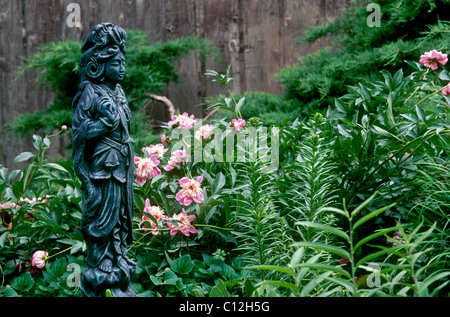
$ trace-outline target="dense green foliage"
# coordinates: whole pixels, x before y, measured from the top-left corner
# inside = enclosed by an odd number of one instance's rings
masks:
[[[306,37],[309,41],[328,34],[336,35],[337,47],[307,57],[299,64],[284,70],[279,76],[288,92],[280,97],[263,93],[248,93],[238,96],[231,94],[230,67],[225,74],[208,70],[207,76],[223,86],[227,95],[215,99],[210,109],[219,109],[218,115],[202,125],[211,124],[216,128],[211,139],[199,141],[192,135],[200,126],[184,129],[168,126],[165,132],[168,151],[157,159],[162,172],[142,185],[135,184],[134,242],[129,251],[138,264],[133,286],[140,296],[322,296],[337,297],[360,296],[449,296],[450,269],[449,264],[449,142],[449,64],[439,63],[434,71],[418,61],[422,53],[435,49],[447,54],[450,26],[443,20],[446,1],[379,1],[383,13],[380,28],[369,28],[366,24],[366,2],[357,1],[342,17],[326,26],[312,29]],[[1,296],[77,296],[76,269],[83,267],[85,246],[78,227],[82,212],[79,184],[70,161],[48,162],[45,153],[55,135],[43,138],[34,135],[34,152],[20,153],[15,162],[29,162],[23,170],[0,169],[0,191],[1,213],[0,240]],[[195,178],[202,176],[202,202],[182,207],[176,197],[181,177]],[[174,217],[184,208],[197,232],[173,232],[176,223],[160,221],[146,213],[147,199],[151,206],[160,207],[167,216]],[[188,150],[188,144],[202,159],[192,159],[168,171],[164,169],[175,150]],[[40,269],[30,263],[32,255],[37,249],[50,252],[45,267]],[[230,128],[230,118],[248,120],[240,131]],[[233,152],[228,147],[229,135],[233,136]],[[147,157],[140,148],[135,155]],[[149,229],[156,220],[158,229]]]
[[[399,69],[410,70],[403,60],[414,60],[424,52],[436,48],[445,52],[449,50],[449,0],[397,0],[375,1],[380,5],[381,15],[380,27],[368,27],[367,19],[371,11],[367,11],[367,5],[374,1],[353,0],[350,7],[343,10],[342,16],[323,26],[311,27],[300,41],[311,43],[321,38],[331,38],[333,44],[300,59],[298,63],[285,68],[275,76],[287,92],[279,96],[263,94],[248,93],[253,103],[260,105],[259,116],[264,117],[267,122],[281,123],[288,114],[301,117],[312,115],[318,110],[325,110],[332,101],[347,92],[347,86],[381,79],[380,69],[385,69],[393,73]],[[249,108],[249,118],[254,115]]]

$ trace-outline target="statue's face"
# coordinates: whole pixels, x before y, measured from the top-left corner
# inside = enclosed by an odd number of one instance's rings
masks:
[[[122,81],[124,77],[125,69],[124,62],[125,64],[125,57],[123,53],[119,52],[115,57],[110,60],[106,62],[105,69],[105,80],[111,83],[116,84]]]

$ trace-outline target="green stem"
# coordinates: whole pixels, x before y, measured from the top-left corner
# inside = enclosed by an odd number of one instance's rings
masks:
[[[56,253],[52,255],[47,257],[46,260],[47,260],[58,255],[67,251],[73,248],[72,247],[72,246],[68,248]]]
[[[416,105],[417,106],[431,97],[436,94],[440,92],[441,92],[448,87],[448,86],[449,85],[445,86],[442,88],[438,90],[437,90],[431,94],[419,101]]]
[[[168,231],[172,229],[168,228],[160,228],[154,229],[144,228],[140,228],[138,229],[133,229],[134,231],[147,230],[145,231],[149,230],[149,232],[148,232],[134,242],[127,250],[128,251],[129,251],[141,240],[150,234],[154,231]]]
[[[404,105],[415,95],[420,88],[420,86],[418,86],[408,98],[404,101]],[[428,68],[423,77],[424,80],[426,77],[426,76],[430,70],[430,68]]]
[[[25,193],[32,181],[36,173],[41,167],[42,163],[44,159],[44,154],[46,149],[44,144],[43,142],[39,150],[39,152],[37,158],[36,166],[35,166],[33,171],[27,182],[27,183],[23,189],[22,195]]]
[[[189,169],[186,166],[186,170],[188,175],[190,179],[193,179],[192,175]],[[186,146],[188,148],[190,147],[184,138],[183,134],[182,136],[181,134],[181,138],[183,142]]]
[[[47,138],[48,138],[56,136],[60,134],[66,130],[61,129],[60,131],[54,134],[48,136],[47,134],[46,137]]]
[[[208,227],[220,230],[229,231],[236,231],[235,229],[219,227],[217,226],[205,224],[195,224],[196,227]]]
[[[349,223],[349,239],[350,253],[351,259],[349,259],[351,267],[351,274],[352,282],[354,289],[354,293],[358,292],[357,291],[356,277],[355,276],[356,268],[354,267],[355,261],[354,251],[353,238],[353,226],[352,217],[351,215],[348,219]],[[344,204],[344,209],[348,214],[348,210],[347,212],[346,207]]]
[[[238,112],[238,119],[242,119],[242,114],[240,112],[239,108],[236,107],[237,106],[237,102],[233,94],[230,90],[227,84],[226,86],[227,90],[232,99]]]
[[[404,101],[404,105],[406,105],[406,104],[417,92],[420,88],[420,86],[417,86],[416,88],[410,96]]]

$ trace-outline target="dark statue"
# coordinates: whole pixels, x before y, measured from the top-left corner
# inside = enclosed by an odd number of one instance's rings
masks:
[[[107,289],[111,290],[112,295],[118,297],[127,297],[136,296],[131,286],[130,281],[135,271],[135,262],[127,257],[127,246],[132,240],[133,194],[133,182],[135,178],[135,170],[129,132],[131,115],[124,92],[119,84],[124,79],[124,64],[126,52],[126,32],[119,27],[106,22],[94,27],[83,41],[80,63],[81,84],[78,92],[73,101],[73,161],[76,173],[82,183],[83,209],[81,228],[87,247],[86,267],[81,276],[81,290],[83,296],[94,297],[104,296]]]

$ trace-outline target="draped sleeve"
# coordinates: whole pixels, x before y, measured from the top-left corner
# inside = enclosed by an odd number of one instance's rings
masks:
[[[85,206],[91,205],[90,208],[85,208],[85,210],[92,210],[92,204],[95,194],[95,189],[90,178],[90,168],[89,163],[86,159],[86,153],[90,152],[90,140],[100,137],[109,133],[116,128],[120,121],[120,118],[113,119],[102,115],[100,109],[105,107],[106,100],[102,99],[102,91],[90,82],[83,82],[80,87],[79,91],[73,101],[73,114],[72,118],[73,134],[73,155],[74,169],[82,184],[86,193],[85,198]],[[89,214],[86,214],[87,218],[89,218]]]

